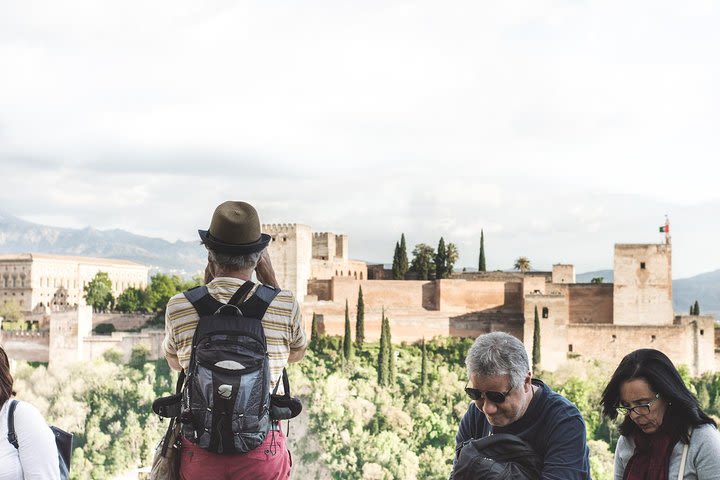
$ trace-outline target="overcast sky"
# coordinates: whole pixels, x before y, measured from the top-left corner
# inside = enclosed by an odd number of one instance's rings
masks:
[[[535,269],[550,269],[553,263],[574,263],[578,272],[611,268],[614,243],[662,242],[658,228],[669,214],[673,238],[673,277],[681,278],[720,268],[720,184],[717,173],[720,134],[720,8],[715,1],[405,1],[72,1],[0,1],[0,210],[27,220],[64,227],[118,228],[174,241],[195,239],[197,227],[207,227],[214,206],[228,198],[255,204],[264,223],[304,223],[316,230],[349,234],[351,258],[390,263],[396,241],[404,231],[410,248],[421,242],[436,246],[440,236],[459,245],[459,266],[477,267],[480,230],[484,229],[488,269],[510,269],[518,255],[529,257]]]

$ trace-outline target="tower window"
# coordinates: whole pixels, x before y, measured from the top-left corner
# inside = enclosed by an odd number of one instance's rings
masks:
[[[645,262],[641,262],[640,264],[640,268],[643,269],[647,268],[646,267],[646,263]]]
[[[568,346],[568,352],[573,352],[573,346],[574,345],[570,344]]]
[[[654,342],[656,338],[656,335],[651,335],[651,342]]]
[[[542,312],[542,318],[548,318],[549,314],[549,309],[547,307],[543,307]]]

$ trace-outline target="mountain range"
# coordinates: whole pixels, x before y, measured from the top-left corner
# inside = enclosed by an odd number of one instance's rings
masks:
[[[48,226],[29,222],[7,214],[0,213],[0,253],[12,253],[33,252],[68,255],[90,256],[131,260],[150,266],[151,273],[160,272],[178,274],[187,278],[204,270],[206,259],[205,250],[198,247],[198,241],[181,241],[169,242],[163,239],[143,236],[117,229],[109,230],[98,230],[91,227],[76,229]],[[720,317],[720,269],[687,278],[673,280],[673,308],[678,313],[688,312],[691,305],[697,300],[702,314],[709,313]],[[593,278],[602,277],[604,283],[611,283],[613,279],[612,269],[577,274],[576,281],[580,283],[588,283]]]

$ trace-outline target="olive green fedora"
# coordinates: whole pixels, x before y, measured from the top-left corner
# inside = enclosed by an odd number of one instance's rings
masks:
[[[245,202],[239,201],[226,201],[218,206],[215,210],[208,230],[198,230],[202,243],[208,248],[219,253],[238,254],[247,254],[261,251],[267,246],[271,239],[270,235],[261,233],[260,221],[257,212],[253,206]]]

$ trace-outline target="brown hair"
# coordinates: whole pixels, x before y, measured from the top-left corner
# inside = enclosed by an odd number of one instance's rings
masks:
[[[10,397],[15,395],[16,392],[12,390],[13,384],[13,379],[10,373],[9,360],[7,355],[2,346],[0,346],[0,406],[4,405],[6,401],[10,399]]]

